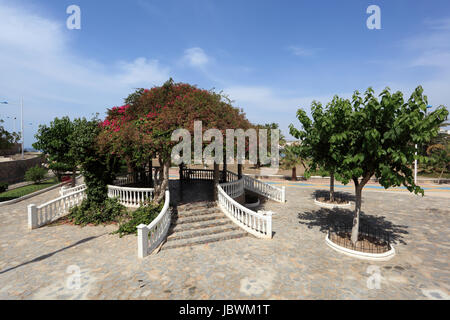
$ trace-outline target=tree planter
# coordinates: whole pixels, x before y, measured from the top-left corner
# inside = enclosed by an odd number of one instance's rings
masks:
[[[395,250],[390,243],[390,250],[386,252],[382,253],[368,253],[349,249],[341,246],[337,244],[330,240],[328,233],[325,239],[328,246],[329,246],[336,251],[351,257],[365,260],[374,261],[387,261],[391,259],[395,256]]]
[[[350,208],[352,204],[352,202],[349,202],[341,204],[333,203],[328,203],[322,202],[316,199],[315,198],[314,203],[317,205],[321,207],[333,209],[334,208]]]

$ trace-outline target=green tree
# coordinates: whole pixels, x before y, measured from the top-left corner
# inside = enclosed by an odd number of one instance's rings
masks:
[[[5,122],[1,119],[0,118],[0,150],[5,149],[11,148],[15,142],[16,144],[19,139],[19,135],[16,133],[11,133],[4,129],[4,128],[1,124]]]
[[[296,153],[300,158],[309,159],[309,165],[305,173],[306,178],[310,176],[312,172],[319,170],[324,170],[330,174],[330,201],[334,202],[334,189],[336,169],[343,160],[342,150],[345,152],[345,146],[341,145],[337,146],[332,143],[332,137],[338,137],[344,134],[345,135],[344,131],[348,125],[348,113],[351,108],[351,101],[335,96],[331,102],[324,109],[320,102],[314,101],[311,106],[312,119],[309,118],[305,110],[299,109],[297,113],[297,117],[304,130],[298,130],[291,123],[290,128],[290,134],[296,138],[302,140],[300,144],[293,146],[292,152]]]
[[[68,116],[60,119],[56,117],[50,124],[50,126],[42,125],[39,126],[38,132],[34,137],[38,140],[32,145],[35,149],[40,150],[47,155],[48,159],[49,167],[56,175],[59,181],[61,181],[62,174],[67,171],[72,172],[72,186],[75,186],[75,181],[77,168],[75,159],[73,153],[72,146],[70,141],[74,131],[74,125]]]
[[[112,183],[115,177],[114,173],[118,171],[120,166],[120,159],[114,155],[100,152],[98,144],[98,137],[101,131],[100,121],[95,117],[90,120],[84,118],[74,119],[74,130],[70,140],[72,148],[72,154],[76,163],[80,166],[87,188],[87,202],[88,206],[97,206],[103,203],[107,200],[107,185]]]
[[[342,182],[347,183],[352,180],[355,187],[356,200],[351,239],[354,244],[358,241],[362,196],[362,190],[372,176],[376,177],[381,185],[386,188],[404,185],[411,192],[424,195],[424,190],[414,183],[412,164],[416,158],[423,160],[421,155],[415,156],[416,151],[415,144],[425,144],[438,134],[439,126],[448,116],[448,111],[443,105],[430,114],[426,113],[428,103],[427,97],[423,95],[423,88],[419,85],[412,94],[409,100],[405,101],[401,92],[391,93],[388,87],[377,98],[372,88],[367,89],[363,98],[356,90],[352,100],[352,106],[345,104],[343,114],[346,118],[346,126],[344,131],[331,137],[331,148],[343,155],[343,160],[336,169]]]
[[[450,144],[445,145],[441,144],[434,144],[427,148],[427,154],[430,158],[428,159],[427,166],[436,172],[441,172],[438,179],[438,183],[440,183],[443,174],[450,166]]]
[[[26,171],[25,176],[25,180],[28,181],[32,181],[36,184],[40,183],[46,176],[47,175],[47,171],[45,168],[38,166],[34,166],[36,167],[32,167]]]

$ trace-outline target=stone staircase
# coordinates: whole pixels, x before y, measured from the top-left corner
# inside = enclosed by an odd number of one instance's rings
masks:
[[[173,219],[166,243],[162,246],[161,250],[192,246],[245,237],[249,234],[233,223],[229,218],[224,215],[214,202],[198,202],[178,206],[173,214]]]

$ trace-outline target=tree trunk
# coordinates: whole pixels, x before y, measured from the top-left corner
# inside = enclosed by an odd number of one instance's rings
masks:
[[[151,189],[153,186],[153,165],[152,158],[150,158],[149,161],[149,175],[148,180],[149,178],[148,184]]]
[[[446,169],[446,166],[444,166],[444,168],[442,170],[438,179],[438,184],[440,184],[441,180],[443,174],[445,169]]]
[[[169,185],[169,176],[170,160],[165,162],[164,163],[159,169],[160,175],[158,179],[157,180],[157,184],[155,187],[155,202],[160,203],[164,200],[165,192]]]
[[[222,178],[222,182],[225,183],[227,182],[227,168],[226,155],[224,152],[223,159],[223,165]]]
[[[296,181],[297,179],[296,167],[294,166],[292,169],[292,174],[291,179],[292,181]]]
[[[357,244],[359,233],[359,223],[361,210],[362,196],[362,186],[358,185],[356,186],[355,187],[355,197],[356,195],[355,208],[353,222],[351,238],[352,243],[355,245]]]
[[[77,168],[75,167],[72,172],[72,177],[71,186],[72,188],[76,186],[76,176]]]
[[[334,173],[331,173],[330,178],[330,202],[334,202],[335,201],[334,194],[334,184],[335,182]]]
[[[217,201],[218,199],[218,194],[217,187],[219,183],[219,166],[215,161],[214,164],[214,201]]]
[[[241,179],[243,175],[242,172],[243,166],[242,164],[238,164],[238,177],[239,181]]]

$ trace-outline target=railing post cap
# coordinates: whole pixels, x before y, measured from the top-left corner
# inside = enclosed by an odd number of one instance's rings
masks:
[[[28,208],[36,207],[36,205],[34,204],[30,204],[29,203]]]
[[[147,225],[143,224],[141,224],[137,226],[137,229],[143,229],[147,227]]]

